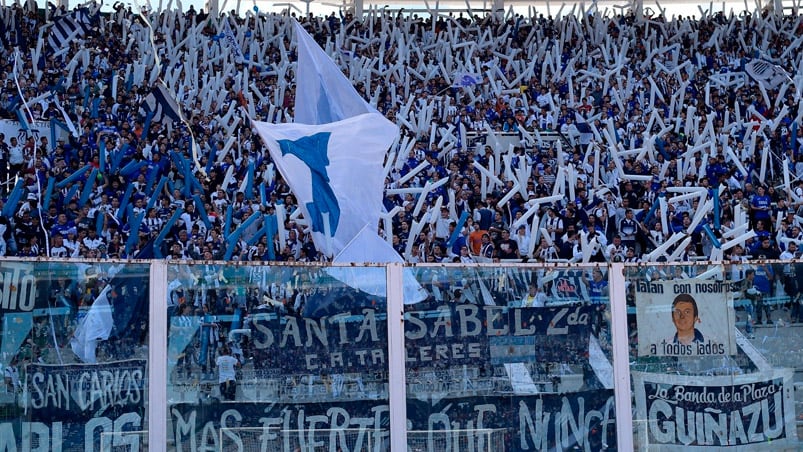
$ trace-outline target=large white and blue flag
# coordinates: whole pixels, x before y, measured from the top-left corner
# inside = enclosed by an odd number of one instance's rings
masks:
[[[298,55],[296,74],[296,83],[297,89],[295,101],[295,122],[306,124],[325,124],[367,113],[377,113],[375,109],[363,99],[335,63],[321,48],[296,20],[294,22],[296,31]],[[385,118],[381,116],[381,120],[397,127]]]
[[[254,121],[256,130],[266,144],[278,169],[291,188],[307,221],[316,247],[336,262],[362,262],[385,263],[402,262],[401,258],[389,244],[376,233],[380,214],[383,208],[384,173],[383,164],[386,153],[399,134],[398,126],[388,120],[363,99],[333,61],[299,23],[295,21],[298,55],[296,74],[295,124],[273,124]],[[427,296],[413,278],[405,285],[405,303],[416,303]],[[365,285],[340,274],[345,283],[378,295],[384,292],[383,279]]]
[[[375,231],[382,206],[382,191],[384,184],[382,165],[385,153],[394,140],[397,128],[378,113],[367,113],[336,122],[318,125],[297,124],[274,124],[254,121],[255,128],[269,149],[277,168],[290,186],[298,201],[304,217],[308,221],[316,247],[329,256],[337,256],[357,235],[366,226]]]
[[[310,225],[316,247],[330,257],[336,257],[365,227],[376,232],[382,205],[384,182],[382,166],[387,151],[399,133],[398,127],[379,113],[363,99],[337,66],[298,22],[294,22],[297,40],[298,56],[296,74],[295,124],[274,124],[256,123],[257,130],[269,149],[277,167],[293,190]]]

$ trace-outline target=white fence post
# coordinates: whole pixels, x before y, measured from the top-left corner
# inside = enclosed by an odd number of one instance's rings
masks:
[[[154,452],[164,452],[167,448],[167,338],[168,333],[167,310],[167,262],[160,260],[152,260],[150,264],[149,279],[148,370],[148,441],[147,450]]]
[[[407,451],[407,434],[405,354],[404,334],[403,265],[396,263],[386,266],[387,277],[388,364],[389,368],[388,385],[390,413],[390,428],[391,450]]]
[[[611,321],[613,354],[614,388],[617,437],[617,449],[626,451],[633,450],[633,434],[632,401],[629,358],[629,341],[627,315],[626,282],[624,274],[624,263],[611,263],[609,272]]]

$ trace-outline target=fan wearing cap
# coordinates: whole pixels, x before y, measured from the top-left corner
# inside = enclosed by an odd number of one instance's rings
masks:
[[[75,257],[79,256],[82,247],[80,241],[78,240],[76,228],[73,227],[66,230],[66,232],[61,233],[62,237],[64,238],[63,243],[65,247],[68,251],[71,257]]]

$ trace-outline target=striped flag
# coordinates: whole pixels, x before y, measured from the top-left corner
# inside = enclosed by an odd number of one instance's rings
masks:
[[[85,7],[76,9],[70,13],[55,18],[49,31],[48,42],[49,49],[53,52],[57,52],[67,47],[70,42],[78,38],[83,38],[91,29],[97,15],[93,15],[88,8]]]
[[[145,118],[148,114],[153,113],[152,121],[163,123],[170,121],[181,121],[180,107],[164,85],[161,83],[156,83],[152,89],[151,93],[145,98],[140,106],[140,114]]]
[[[754,59],[745,65],[745,72],[756,81],[767,89],[777,89],[784,83],[791,80],[789,74],[782,68],[776,64],[761,60]]]

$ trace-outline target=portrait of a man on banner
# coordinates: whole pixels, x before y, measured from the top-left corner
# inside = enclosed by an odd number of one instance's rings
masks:
[[[636,312],[639,329],[639,356],[720,356],[736,354],[735,331],[729,326],[734,324],[734,314],[730,283],[724,282],[687,279],[655,282],[639,281],[636,285]]]

